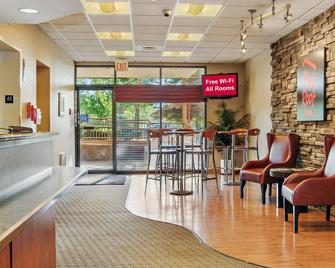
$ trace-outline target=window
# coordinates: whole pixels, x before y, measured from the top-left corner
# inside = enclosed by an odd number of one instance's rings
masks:
[[[159,85],[160,83],[160,72],[159,68],[145,67],[132,67],[127,69],[129,71],[117,72],[117,75],[116,84],[121,85]]]
[[[203,68],[188,67],[182,68],[170,68],[164,67],[166,68],[162,68],[162,85],[201,85],[201,78],[204,73],[205,75],[205,69]]]
[[[112,67],[77,67],[77,71],[76,84],[79,85],[114,85],[114,68]]]

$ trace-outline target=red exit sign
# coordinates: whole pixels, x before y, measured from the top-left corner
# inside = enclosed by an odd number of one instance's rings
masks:
[[[116,71],[128,71],[128,61],[122,60],[117,60],[115,64],[116,67]]]
[[[203,95],[204,97],[213,98],[227,98],[234,97],[238,96],[238,74],[236,73],[230,73],[228,74],[203,75],[202,78]]]

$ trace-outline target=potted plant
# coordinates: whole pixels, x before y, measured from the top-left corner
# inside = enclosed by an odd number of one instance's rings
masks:
[[[218,119],[216,123],[209,122],[212,128],[214,128],[218,131],[227,131],[235,129],[243,128],[247,128],[249,124],[250,118],[249,114],[245,114],[241,115],[241,111],[238,109],[234,110],[234,109],[227,108],[226,104],[227,103],[223,102],[218,105],[218,109],[215,111]],[[232,139],[231,135],[226,135],[222,134],[216,136],[215,144],[218,150],[221,151],[223,146],[231,146],[231,139]],[[237,137],[235,142],[237,144],[241,143],[241,140]],[[223,161],[221,158],[221,167],[223,167]]]

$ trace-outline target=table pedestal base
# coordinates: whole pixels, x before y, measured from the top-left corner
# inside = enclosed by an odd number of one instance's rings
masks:
[[[240,182],[238,181],[224,181],[223,180],[222,185],[231,186],[239,186],[240,184]]]
[[[193,191],[181,190],[176,190],[171,192],[170,193],[170,194],[175,195],[180,195],[178,196],[183,195],[192,195],[193,193]]]

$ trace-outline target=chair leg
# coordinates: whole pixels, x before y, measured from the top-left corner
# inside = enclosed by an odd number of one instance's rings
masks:
[[[220,196],[219,186],[217,173],[217,169],[216,165],[214,152],[212,153],[213,167],[214,177],[215,177],[217,189],[218,195]]]
[[[150,164],[151,158],[151,154],[149,154],[148,162],[147,169],[146,177],[145,188],[145,195],[147,191],[147,187],[149,176]]]
[[[270,196],[271,198],[272,194],[272,183],[269,183],[268,185],[269,189],[268,192],[268,196]]]
[[[331,207],[332,206],[328,205],[326,207],[326,220],[329,221],[330,221],[330,211]]]
[[[287,222],[288,220],[289,209],[288,205],[289,206],[288,202],[284,197],[283,199],[284,205],[283,203],[284,211],[284,221]]]
[[[243,199],[244,197],[244,189],[246,182],[245,180],[240,179],[240,198]]]
[[[294,229],[294,233],[298,233],[298,226],[299,210],[299,206],[293,206],[293,221]]]
[[[266,196],[266,194],[267,184],[261,184],[262,199],[262,204],[265,204]]]

